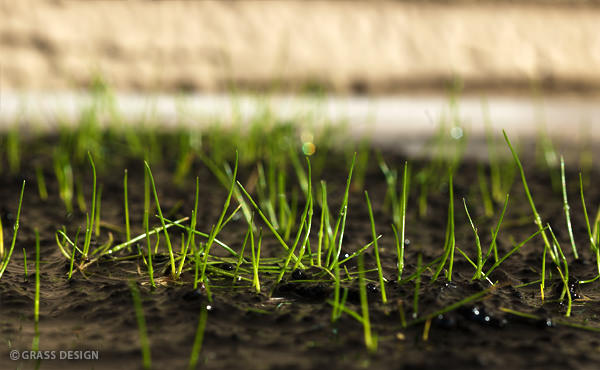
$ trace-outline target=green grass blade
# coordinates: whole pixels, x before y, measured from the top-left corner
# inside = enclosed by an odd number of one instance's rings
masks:
[[[385,305],[387,303],[387,299],[385,289],[385,283],[383,275],[381,263],[379,254],[379,250],[377,241],[377,237],[371,203],[367,191],[364,192],[368,209],[371,226],[372,235],[375,255],[377,266],[382,301]]]
[[[197,221],[198,204],[199,194],[199,179],[200,178],[196,177],[196,188],[195,195],[194,208],[192,211],[191,222],[190,227],[188,233],[187,241],[183,250],[182,255],[176,277],[177,279],[181,275],[186,258],[187,254],[190,244],[194,244],[194,235],[193,231],[195,230]]]
[[[355,152],[352,161],[347,179],[346,186],[342,202],[334,230],[333,234],[332,245],[334,245],[337,237],[338,243],[335,254],[331,263],[329,263],[331,255],[332,249],[330,249],[327,258],[327,264],[331,270],[332,265],[338,262],[341,251],[342,243],[346,220],[348,207],[348,200],[353,171],[355,166],[356,160],[356,154]],[[339,237],[337,236],[339,231]],[[341,226],[341,232],[340,229],[340,224]]]
[[[129,285],[132,296],[138,328],[140,340],[143,361],[143,365],[144,369],[151,369],[151,359],[150,344],[147,332],[146,321],[144,316],[141,298],[140,293],[134,282],[130,281]]]
[[[15,246],[18,233],[20,216],[23,197],[25,185],[25,179],[22,184],[19,200],[16,219],[15,218],[15,223],[13,229],[13,235],[10,248],[7,255],[3,258],[0,269],[0,279],[1,279],[9,263]]]
[[[92,185],[92,193],[91,212],[88,225],[86,225],[86,230],[84,242],[83,253],[83,260],[87,259],[92,235],[95,218],[96,202],[96,170],[94,162],[92,156],[90,152],[88,152],[88,157],[90,165],[92,169],[93,180]]]
[[[475,226],[469,213],[465,198],[463,198],[463,202],[465,211],[471,226],[473,233],[474,233],[477,250],[477,254],[476,271],[475,275],[473,276],[473,280],[482,278],[482,267],[483,267],[481,243],[479,238],[477,229]]]
[[[35,261],[35,269],[36,273],[35,282],[35,287],[34,310],[34,319],[35,333],[33,342],[32,346],[32,350],[35,351],[39,350],[39,312],[40,290],[40,246],[39,233],[37,229],[34,229],[35,235],[36,254]]]
[[[516,252],[524,245],[529,241],[539,234],[543,232],[547,227],[545,227],[541,230],[539,230],[535,232],[535,233],[531,235],[522,242],[517,245],[510,251],[504,256],[495,263],[492,266],[484,276],[484,277],[488,278],[492,271],[493,271],[502,263],[509,257]]]
[[[418,308],[419,298],[421,279],[421,271],[422,271],[421,267],[422,263],[422,255],[420,252],[417,257],[417,270],[415,280],[415,284],[413,296],[413,318],[417,318],[418,316]]]
[[[397,232],[394,227],[394,233],[396,237],[397,245],[398,267],[398,281],[402,280],[402,274],[404,267],[404,258],[405,240],[406,212],[406,208],[408,192],[408,162],[405,162],[404,169],[402,188],[401,201],[401,219],[400,228],[401,226],[400,235],[400,242],[398,242]]]
[[[598,277],[600,277],[600,250],[599,246],[596,242],[590,226],[589,218],[586,207],[583,189],[583,182],[581,172],[579,175],[580,189],[580,193],[585,220],[590,243],[590,247],[593,253],[595,253],[597,265]]]
[[[206,324],[207,318],[207,307],[203,306],[200,313],[196,332],[191,354],[188,365],[188,370],[196,369],[199,357],[202,346]]]
[[[377,341],[372,334],[371,329],[369,314],[368,300],[367,296],[366,287],[364,267],[364,257],[361,253],[358,258],[359,284],[359,290],[361,310],[365,345],[370,352],[375,352],[377,349]]]
[[[557,257],[554,252],[547,236],[544,230],[542,220],[537,210],[528,186],[524,170],[520,160],[509,139],[505,131],[503,129],[503,134],[512,154],[514,160],[519,170],[521,177],[525,193],[533,213],[535,223],[540,231],[546,248],[548,248],[551,257],[556,263]]]
[[[502,210],[502,211],[492,235],[492,239],[484,260],[483,264],[484,266],[493,250],[494,256],[496,263],[498,260],[497,244],[496,242],[497,238],[507,207],[509,200],[509,194],[506,194],[506,196]]]
[[[172,246],[168,231],[163,216],[159,201],[154,179],[149,165],[147,161],[144,161],[154,196],[157,210],[159,214],[160,219],[163,229],[167,246],[168,251],[170,260],[171,272],[171,276],[174,280],[176,277],[176,269],[174,255]]]
[[[566,187],[566,183],[565,170],[564,159],[562,155],[560,159],[561,169],[561,178],[563,201],[563,209],[565,213],[565,217],[567,225],[568,232],[571,244],[572,249],[575,259],[579,258],[576,246],[574,239],[570,215],[570,207],[568,203]]]
[[[287,244],[268,219],[260,209],[256,203],[250,195],[239,181],[237,181],[237,184],[247,198],[263,220],[269,229],[274,235],[281,245],[286,251],[291,250]],[[295,263],[298,259],[295,254],[290,254]]]
[[[129,215],[128,196],[128,172],[126,168],[124,171],[123,189],[124,187],[124,213],[125,217],[126,235],[126,240],[131,240],[130,225]]]

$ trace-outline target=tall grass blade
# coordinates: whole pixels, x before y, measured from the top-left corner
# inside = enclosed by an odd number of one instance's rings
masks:
[[[199,356],[202,346],[207,318],[207,307],[203,306],[200,312],[199,319],[191,354],[188,365],[188,370],[196,369],[199,358]]]
[[[375,257],[377,265],[378,275],[379,279],[382,301],[385,305],[387,302],[385,287],[385,283],[383,275],[381,263],[379,254],[379,250],[377,240],[377,236],[376,232],[375,225],[371,203],[367,191],[364,192],[368,209],[371,226],[372,235],[374,248]]]
[[[129,285],[132,296],[138,328],[140,340],[143,362],[143,369],[151,369],[151,359],[150,344],[147,332],[146,321],[144,316],[141,298],[139,291],[134,282],[130,280]]]
[[[561,171],[561,178],[563,201],[563,209],[565,213],[565,217],[567,225],[568,232],[571,244],[572,249],[575,259],[579,258],[576,246],[574,239],[570,215],[570,207],[568,203],[566,187],[565,168],[563,155],[560,159]]]
[[[172,247],[169,235],[162,212],[158,198],[154,178],[151,171],[150,167],[147,161],[144,161],[146,169],[151,185],[155,200],[156,206],[164,232],[166,242],[170,260],[171,272],[171,276],[174,280],[176,277],[176,269],[174,256]]]
[[[90,245],[91,241],[92,233],[94,229],[93,227],[95,219],[96,201],[96,170],[95,165],[90,152],[88,152],[88,157],[92,171],[93,178],[92,187],[92,192],[91,213],[89,217],[89,222],[87,222],[83,250],[83,260],[87,259]]]
[[[9,263],[15,246],[18,233],[20,216],[23,197],[25,185],[25,179],[22,184],[18,205],[17,214],[14,225],[13,230],[13,234],[10,248],[7,255],[2,259],[0,270],[0,279],[1,279]]]
[[[534,222],[538,227],[541,232],[542,237],[544,241],[545,246],[548,250],[552,259],[556,262],[557,261],[557,257],[554,252],[549,240],[544,230],[542,220],[537,210],[535,205],[527,183],[524,170],[520,160],[509,139],[505,131],[503,129],[503,134],[506,141],[512,154],[514,160],[518,168],[522,181],[525,193],[533,213],[534,217]]]

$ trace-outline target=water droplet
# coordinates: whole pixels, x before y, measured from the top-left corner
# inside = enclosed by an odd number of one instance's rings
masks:
[[[293,280],[307,280],[308,276],[307,275],[304,271],[300,269],[297,269],[293,271],[291,276]]]
[[[302,150],[305,155],[309,156],[313,155],[316,151],[316,147],[314,143],[310,142],[304,142],[302,146]]]
[[[221,263],[219,267],[224,270],[227,271],[233,271],[235,269],[233,265],[229,263]]]
[[[366,287],[367,292],[372,293],[376,293],[380,290],[379,289],[374,283],[368,283],[367,282]]]
[[[453,127],[452,127],[450,131],[450,134],[453,139],[457,140],[463,137],[463,131],[461,127],[457,126]]]
[[[435,318],[433,322],[436,326],[447,329],[451,329],[455,327],[456,327],[456,319],[452,316],[445,314],[440,314]]]

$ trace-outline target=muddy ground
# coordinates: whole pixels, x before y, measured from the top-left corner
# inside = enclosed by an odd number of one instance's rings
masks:
[[[369,306],[372,326],[380,341],[377,352],[370,355],[364,346],[362,325],[346,314],[335,324],[330,323],[332,282],[306,283],[293,281],[299,277],[326,279],[314,268],[304,271],[305,276],[287,274],[282,284],[274,285],[274,276],[262,275],[263,292],[256,295],[248,285],[234,284],[213,274],[209,276],[213,292],[199,365],[206,369],[250,368],[254,369],[375,368],[435,369],[528,368],[596,368],[600,360],[600,334],[559,325],[567,307],[555,301],[561,290],[555,271],[546,289],[546,302],[541,301],[539,285],[518,286],[538,279],[544,242],[537,236],[490,276],[501,284],[482,299],[434,319],[426,341],[423,337],[424,323],[402,328],[399,307],[405,309],[407,320],[411,321],[414,283],[396,284],[396,259],[394,239],[390,229],[391,216],[383,207],[386,183],[372,154],[364,183],[373,203],[383,266],[389,303],[381,304],[378,283],[369,284]],[[39,151],[26,153],[19,173],[8,176],[6,166],[0,180],[0,200],[5,241],[10,240],[21,179],[27,180],[17,245],[8,269],[0,282],[0,368],[34,368],[34,361],[9,361],[9,350],[30,350],[34,332],[34,229],[39,229],[41,246],[40,350],[99,350],[99,361],[41,361],[42,369],[129,369],[142,367],[138,330],[128,280],[134,280],[141,291],[155,368],[182,368],[187,365],[202,305],[207,304],[205,293],[192,290],[193,273],[185,272],[180,282],[170,282],[164,272],[164,284],[153,290],[149,287],[147,273],[140,260],[116,261],[106,259],[67,280],[68,262],[60,253],[55,241],[55,231],[65,224],[71,234],[86,221],[81,210],[68,215],[60,199],[50,162],[41,145]],[[531,188],[543,219],[552,224],[569,262],[571,276],[581,280],[593,277],[595,263],[589,250],[574,167],[567,172],[575,237],[582,259],[574,262],[566,232],[561,194],[551,189],[548,172],[525,160]],[[173,163],[168,159],[152,164],[163,209],[168,211],[182,201],[171,217],[187,217],[194,204],[194,175],[201,177],[198,230],[208,231],[218,216],[227,192],[204,165],[196,164],[183,185],[173,185]],[[406,277],[414,272],[419,251],[426,264],[442,254],[448,203],[447,184],[441,181],[430,197],[427,217],[417,216],[417,187],[412,185],[408,203],[407,224]],[[123,226],[122,170],[128,168],[132,235],[142,234],[143,190],[143,162],[121,158],[117,152],[107,155],[107,169],[97,177],[103,188],[101,220],[108,224]],[[476,246],[461,203],[464,196],[468,201],[472,215],[480,230],[484,247],[490,244],[490,234],[482,231],[494,226],[502,204],[495,204],[495,216],[486,219],[477,182],[477,164],[472,160],[462,163],[455,176],[456,244],[473,258]],[[422,317],[489,287],[487,282],[472,282],[473,269],[457,251],[452,282],[430,282],[433,270],[423,272],[418,317]],[[509,206],[497,241],[500,254],[508,252],[515,241],[525,240],[536,229],[518,177],[511,189]],[[370,224],[362,189],[354,189],[350,196],[348,219],[342,251],[353,252],[371,240]],[[599,283],[571,286],[575,301],[570,322],[599,327]],[[331,210],[339,208],[348,166],[346,156],[330,154],[324,176],[329,184]],[[227,225],[218,237],[238,251],[247,227],[242,218]],[[42,163],[50,196],[43,202],[37,194],[33,163]],[[263,256],[281,256],[283,252],[270,233],[264,233]],[[587,212],[594,213],[600,200],[599,187],[586,187]],[[356,280],[349,286],[349,307],[360,312]],[[519,318],[501,311],[501,307],[535,314],[543,320]],[[406,158],[395,153],[383,153],[389,164],[400,169]],[[241,167],[239,179],[244,184],[253,174],[254,166]],[[168,259],[157,255],[155,262],[157,275],[166,270]],[[27,252],[29,279],[23,279],[23,247]],[[364,259],[368,269],[376,266],[371,248]],[[89,167],[80,171],[89,190]],[[124,234],[113,231],[116,244],[124,240]],[[96,242],[105,242],[109,230],[104,229]],[[348,271],[356,271],[356,262],[347,263]],[[321,213],[316,206],[314,218],[317,224]],[[174,244],[178,246],[179,234],[173,231]],[[591,174],[591,184],[599,177],[597,171]],[[310,238],[316,246],[316,230]],[[424,165],[414,161],[414,170]],[[226,255],[216,247],[213,253]],[[376,283],[376,275],[367,275]]]

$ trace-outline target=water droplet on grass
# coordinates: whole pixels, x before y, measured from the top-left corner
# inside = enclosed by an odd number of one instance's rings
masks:
[[[310,156],[314,154],[316,150],[316,147],[314,143],[310,142],[304,142],[302,146],[302,150],[305,155]]]
[[[546,318],[542,320],[542,326],[550,328],[550,327],[554,327],[555,325],[552,319],[550,318]]]
[[[379,288],[373,283],[367,283],[366,286],[367,292],[370,293],[375,293],[379,292]]]
[[[457,140],[463,137],[463,131],[461,127],[455,126],[456,127],[452,127],[450,131],[450,134],[453,139]]]
[[[440,314],[434,319],[433,323],[437,326],[442,328],[449,329],[455,328],[457,323],[455,317],[448,315]]]
[[[301,269],[297,269],[292,272],[291,276],[293,280],[307,280],[308,278],[307,274],[302,270]]]
[[[218,266],[223,270],[228,271],[233,271],[235,268],[232,264],[228,263],[222,263]]]

